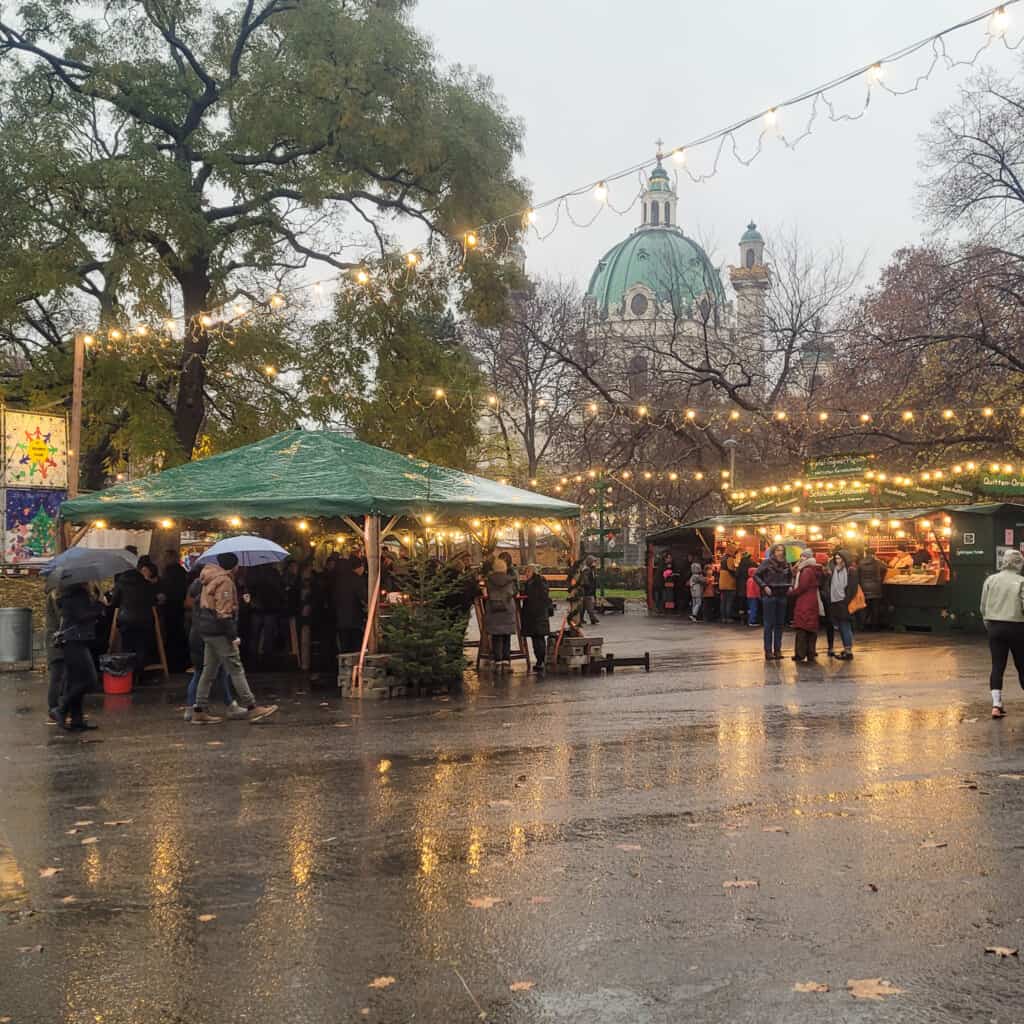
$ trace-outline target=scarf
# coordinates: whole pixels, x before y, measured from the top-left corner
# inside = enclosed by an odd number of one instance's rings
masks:
[[[830,601],[834,603],[842,602],[846,600],[846,591],[848,580],[848,571],[845,567],[841,569],[834,568],[831,575],[830,588]]]
[[[816,565],[816,559],[812,556],[807,558],[803,558],[796,564],[796,574],[794,580],[794,587],[799,585],[800,573],[806,568],[810,566]]]

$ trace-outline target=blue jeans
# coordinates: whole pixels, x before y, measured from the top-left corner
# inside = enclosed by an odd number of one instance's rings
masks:
[[[748,625],[757,625],[760,610],[761,600],[760,596],[747,598],[748,618]]]
[[[201,669],[196,669],[193,673],[188,686],[186,701],[186,706],[190,708],[194,706],[196,698]],[[234,699],[234,695],[231,687],[229,678],[225,670],[222,667],[218,674],[218,680],[222,681],[224,689],[224,697],[225,705],[230,706]]]
[[[782,639],[787,607],[787,600],[786,596],[766,595],[762,600],[764,627],[764,649],[766,654],[781,653]]]
[[[837,621],[836,626],[839,631],[842,641],[845,650],[852,650],[853,646],[853,622],[849,619]]]

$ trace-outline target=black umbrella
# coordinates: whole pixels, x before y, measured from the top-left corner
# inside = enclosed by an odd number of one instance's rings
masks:
[[[46,589],[60,588],[91,581],[106,579],[135,568],[139,557],[124,549],[95,549],[75,547],[53,558],[40,571],[46,578]]]

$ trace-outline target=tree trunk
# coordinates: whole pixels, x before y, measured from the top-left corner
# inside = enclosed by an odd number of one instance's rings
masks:
[[[174,432],[185,460],[190,460],[205,417],[204,391],[206,379],[205,359],[209,350],[210,336],[200,319],[208,310],[211,288],[208,258],[197,257],[189,270],[178,277],[182,291],[185,320],[185,332],[179,369],[180,374],[174,420]]]

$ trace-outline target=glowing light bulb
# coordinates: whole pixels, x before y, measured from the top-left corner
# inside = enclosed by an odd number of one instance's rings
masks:
[[[679,477],[677,472],[669,472],[669,481],[677,481]]]
[[[264,372],[268,377],[272,378],[276,376],[278,371],[274,366],[268,364],[264,368]]]
[[[537,215],[535,209],[529,208],[526,212],[525,218],[528,224],[533,224],[536,222]]]
[[[994,415],[994,409],[991,407],[984,407],[982,410],[983,417],[989,418]]]
[[[214,321],[212,317],[208,314],[202,314],[199,319],[200,325],[204,328],[208,328],[213,326]]]
[[[423,518],[425,523],[429,525],[434,522],[434,516],[431,514],[426,514]]]
[[[1005,7],[999,7],[993,14],[990,20],[989,30],[991,35],[998,38],[1004,36],[1009,29],[1010,19]]]
[[[889,520],[889,527],[893,529],[898,529],[901,525],[901,521],[897,519]]]
[[[91,346],[95,343],[95,339],[92,335],[86,334],[83,339],[83,344],[87,347]]]
[[[881,63],[875,63],[868,69],[867,76],[869,83],[873,85],[881,82],[885,76],[885,70]]]
[[[645,480],[651,480],[653,477],[653,473],[649,471],[645,471],[643,474]]]
[[[976,464],[972,461],[968,461],[966,464],[966,468],[968,471],[972,471],[976,469]]]
[[[414,266],[418,263],[419,259],[418,255],[415,251],[410,251],[405,254],[405,260],[408,266]]]
[[[695,410],[691,409],[687,409],[685,413],[686,419],[692,421],[696,419],[697,414]]]
[[[680,166],[685,165],[687,157],[685,147],[678,147],[672,151],[672,158],[675,163]]]
[[[736,529],[736,537],[742,538],[746,536],[747,531],[742,528]]]
[[[101,519],[93,521],[93,528],[100,530],[106,529],[107,525],[106,521]]]
[[[736,410],[732,410],[729,415],[729,419],[734,421],[740,419],[740,413]]]
[[[725,533],[725,527],[721,525],[717,526],[716,527],[716,533],[722,534]]]
[[[229,525],[233,528],[237,528],[241,526],[242,522],[241,518],[237,516],[231,516],[228,521]]]
[[[914,415],[913,411],[909,410],[905,410],[902,414],[902,418],[904,422],[909,422],[914,420]]]
[[[117,341],[123,339],[123,332],[117,328],[113,328],[109,331],[108,336],[111,341]]]
[[[641,417],[646,417],[649,411],[647,405],[640,405],[637,410],[638,415]]]
[[[160,519],[160,528],[167,530],[172,529],[174,525],[174,521],[168,518]]]
[[[694,474],[694,479],[701,482],[704,478],[704,473],[699,471]]]
[[[587,407],[588,412],[592,414],[597,414],[598,410],[598,406],[596,402],[590,402]]]
[[[818,413],[818,418],[820,422],[826,422],[829,417],[829,412],[823,411]]]
[[[444,389],[440,388],[436,388],[434,391],[434,398],[437,400],[443,400],[445,397],[445,393]]]
[[[861,423],[869,423],[871,420],[871,415],[867,413],[862,413],[859,418]]]
[[[764,123],[767,128],[774,128],[778,122],[778,112],[776,107],[771,107],[764,115]]]
[[[879,527],[881,524],[881,520],[877,518],[872,518],[870,521],[870,525],[875,528]]]
[[[595,187],[593,192],[594,198],[598,203],[603,204],[607,202],[608,198],[608,188],[605,182],[601,180]]]
[[[963,466],[959,465],[954,465],[953,469],[953,473],[958,475],[963,472]]]
[[[945,537],[950,537],[952,534],[952,530],[949,526],[942,528],[942,532]]]
[[[468,248],[473,248],[477,246],[479,241],[477,235],[471,231],[466,233],[465,238],[465,243]]]
[[[364,269],[360,269],[356,271],[355,278],[356,282],[361,285],[366,285],[369,281],[369,273]]]
[[[946,420],[952,420],[955,416],[955,412],[951,409],[944,409],[942,412],[942,418]]]
[[[1014,472],[1014,468],[1011,464],[1007,464],[1002,467],[1003,474],[1011,474]]]
[[[775,419],[780,422],[787,419],[787,412],[779,410],[775,414]]]
[[[279,293],[275,293],[270,296],[269,303],[272,308],[279,309],[285,305],[285,297]]]
[[[496,395],[489,395],[487,401],[490,406],[497,406],[498,402],[498,399]]]
[[[309,528],[308,522],[304,520],[300,520],[297,525],[298,530],[301,532],[307,532]]]
[[[991,463],[989,469],[990,467],[990,472],[994,473],[998,473],[1000,469],[1000,464],[996,463]]]

